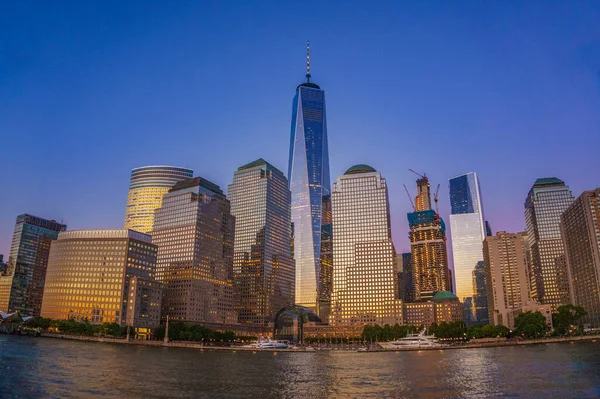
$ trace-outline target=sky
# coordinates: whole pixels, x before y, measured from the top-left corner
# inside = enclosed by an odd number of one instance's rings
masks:
[[[0,250],[7,258],[16,216],[24,212],[66,223],[69,229],[122,228],[131,168],[165,163],[187,167],[226,190],[239,166],[261,157],[287,173],[292,101],[296,86],[304,80],[306,40],[310,41],[312,80],[325,89],[332,181],[353,164],[366,163],[379,170],[388,182],[394,243],[398,252],[409,251],[407,213],[412,209],[402,184],[416,194],[415,176],[408,169],[428,174],[433,190],[440,184],[440,213],[447,222],[449,210],[448,178],[474,170],[480,178],[485,216],[495,232],[524,230],[523,202],[536,178],[557,176],[567,183],[575,196],[600,184],[600,1],[521,1],[464,2],[330,1],[275,2],[201,1],[4,2],[0,7]]]

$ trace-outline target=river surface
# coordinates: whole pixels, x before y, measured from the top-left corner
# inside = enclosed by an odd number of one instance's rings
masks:
[[[134,346],[44,338],[35,338],[0,335],[0,398],[327,398],[370,398],[600,398],[600,342],[561,343],[497,348],[389,353],[315,352],[310,353],[203,351],[195,349]]]

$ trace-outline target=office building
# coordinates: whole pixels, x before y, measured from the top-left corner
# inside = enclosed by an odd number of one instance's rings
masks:
[[[418,194],[415,203],[415,211],[407,215],[410,229],[409,234],[411,245],[411,255],[413,272],[414,292],[415,301],[425,301],[433,298],[437,291],[451,291],[452,287],[447,255],[445,224],[437,212],[431,209],[430,186],[427,176],[423,176],[417,180]]]
[[[122,326],[130,326],[139,329],[143,332],[158,326],[160,322],[160,307],[162,292],[161,284],[155,281],[154,277],[156,262],[157,246],[152,244],[150,236],[132,230],[118,229],[114,230],[77,230],[61,232],[51,246],[48,263],[46,283],[40,316],[55,319],[68,319],[87,320],[91,323],[116,323]]]
[[[464,301],[467,297],[473,297],[472,272],[478,262],[483,261],[483,241],[486,235],[479,183],[476,173],[472,172],[449,179],[449,186],[451,213],[449,217],[453,256],[455,289],[456,294],[460,300]]]
[[[553,177],[537,179],[530,191],[525,202],[525,217],[531,251],[532,264],[531,271],[531,284],[533,288],[533,297],[543,304],[552,305],[553,309],[559,306],[570,302],[569,286],[566,267],[564,260],[564,248],[560,230],[560,215],[575,201],[569,188],[562,180]]]
[[[49,220],[27,214],[17,216],[6,273],[0,274],[0,311],[9,312],[17,311],[26,315],[39,316],[46,277],[46,271],[51,241],[56,239],[61,231],[66,230],[66,226],[53,220]]]
[[[565,250],[565,256],[570,286],[571,304],[584,307],[588,314],[581,322],[596,327],[600,327],[600,187],[594,190],[584,191],[562,215],[560,224]]]
[[[146,166],[133,169],[131,173],[127,204],[124,226],[125,229],[130,229],[141,232],[146,234],[152,231],[155,212],[161,205],[163,197],[175,183],[193,177],[193,170],[185,168],[172,166]]]
[[[5,273],[7,270],[8,263],[4,262],[4,258],[3,254],[0,254],[0,274],[3,273]]]
[[[473,295],[473,312],[475,317],[474,321],[478,324],[489,324],[488,304],[486,284],[485,281],[485,269],[483,260],[478,262],[472,273]]]
[[[295,270],[294,260],[291,256],[291,240],[290,191],[285,177],[282,172],[263,159],[259,159],[236,169],[233,182],[228,189],[228,196],[231,203],[231,210],[236,219],[234,250],[234,283],[235,305],[240,323],[262,326],[272,323],[277,312],[287,306],[292,305],[294,300]]]
[[[411,253],[403,253],[398,255],[397,256],[398,279],[399,289],[399,298],[405,302],[414,302],[415,298],[414,289],[413,273],[412,262],[412,257]]]
[[[318,85],[311,81],[309,48],[307,45],[307,60],[306,81],[297,87],[293,102],[288,174],[289,186],[291,193],[291,214],[294,238],[294,257],[296,264],[295,303],[306,307],[322,315],[319,308],[328,307],[331,293],[331,228],[330,219],[326,215],[331,206],[327,129],[326,119],[325,92]]]
[[[551,309],[550,305],[542,306],[534,302],[530,297],[529,274],[526,251],[526,233],[515,233],[498,232],[495,236],[487,237],[484,242],[484,264],[486,287],[488,302],[488,313],[489,321],[496,325],[502,325],[514,330],[514,320],[520,313],[533,309],[543,309],[544,314],[549,313]]]
[[[164,284],[164,293],[162,305],[162,319],[168,317],[173,321],[181,321],[193,323],[229,324],[236,323],[237,319],[233,303],[233,243],[235,223],[230,204],[218,185],[200,177],[179,181],[164,195],[161,207],[156,211],[151,241],[158,246],[157,263],[157,279]]]
[[[391,235],[389,201],[386,181],[376,170],[367,165],[355,165],[347,170],[335,183],[332,195],[333,223],[333,261],[334,267],[331,323],[337,324],[394,324],[401,321],[401,302],[398,298],[396,255]]]
[[[447,323],[463,321],[463,305],[454,293],[447,291],[438,291],[429,301],[423,301],[403,304],[403,320],[405,325],[424,327],[428,327],[434,323],[439,324],[443,322]]]

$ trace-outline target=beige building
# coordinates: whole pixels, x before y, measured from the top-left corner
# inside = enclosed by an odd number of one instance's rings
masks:
[[[391,235],[389,203],[386,181],[376,170],[367,165],[355,165],[338,178],[332,193],[333,225],[333,283],[331,323],[336,325],[343,324],[389,324],[402,323],[402,303],[398,298],[396,255]]]
[[[438,291],[431,300],[411,303],[404,303],[403,311],[404,321],[404,325],[421,326],[428,327],[434,323],[439,324],[443,322],[450,323],[452,322],[463,321],[463,304],[459,301],[458,297],[451,292],[447,291]]]
[[[484,242],[484,251],[485,276],[487,292],[489,318],[491,324],[502,325],[514,330],[514,320],[519,313],[541,308],[545,316],[550,310],[550,305],[544,307],[535,303],[531,298],[530,282],[527,252],[527,232],[515,233],[498,232],[495,236],[487,236]]]
[[[51,246],[48,263],[46,281],[41,310],[41,316],[56,319],[86,319],[93,323],[113,322],[122,326],[129,325],[134,327],[151,328],[159,325],[160,317],[161,287],[154,279],[157,247],[152,244],[150,236],[131,230],[120,229],[116,230],[77,230],[61,232]]]
[[[156,212],[154,229],[151,233],[154,244],[158,245],[157,266],[157,279],[164,284],[162,318],[195,323],[211,323],[232,324],[238,320],[233,307],[233,259],[234,219],[230,212],[230,203],[217,185],[199,176],[176,183],[163,198],[162,205]]]
[[[133,169],[131,173],[124,227],[126,229],[130,229],[148,234],[153,228],[154,215],[156,210],[161,207],[163,197],[176,182],[193,177],[193,170],[185,168],[170,166],[146,166]]]
[[[570,284],[571,302],[576,305],[584,307],[588,314],[582,321],[596,327],[600,327],[600,188],[583,192],[567,210],[561,216],[561,229],[565,250],[565,257]]]

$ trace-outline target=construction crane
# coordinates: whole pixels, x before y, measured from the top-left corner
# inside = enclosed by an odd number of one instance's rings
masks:
[[[417,212],[416,211],[416,208],[411,196],[407,187],[404,183],[403,185],[404,187],[410,202],[413,209],[413,211]]]
[[[434,197],[435,207],[436,214],[440,215],[439,214],[438,209],[438,197],[440,186],[440,184],[438,184]]]
[[[419,177],[426,179],[427,177],[426,178],[426,173],[422,175],[419,173],[411,169],[409,169],[409,171],[417,175],[417,176],[421,176]]]

